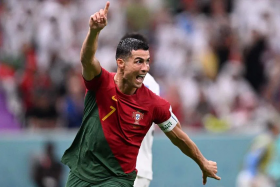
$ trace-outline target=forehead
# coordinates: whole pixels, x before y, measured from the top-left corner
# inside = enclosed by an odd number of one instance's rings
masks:
[[[146,59],[150,58],[150,55],[149,50],[132,50],[131,52],[131,56],[133,59],[139,57],[144,58],[142,59]]]

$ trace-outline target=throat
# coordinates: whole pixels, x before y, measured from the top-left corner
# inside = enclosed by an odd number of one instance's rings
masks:
[[[121,93],[122,92],[124,94],[128,95],[132,95],[136,93],[137,89],[138,88],[132,88],[126,85],[121,85],[119,86],[117,85]]]
[[[117,78],[119,77],[115,75],[114,77],[114,81],[120,92],[126,95],[132,95],[136,93],[137,89],[137,88],[131,86],[124,80],[126,79],[123,79],[121,80]]]

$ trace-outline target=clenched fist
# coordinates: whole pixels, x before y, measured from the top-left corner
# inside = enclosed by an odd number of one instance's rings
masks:
[[[91,15],[89,22],[89,26],[91,30],[99,31],[103,29],[107,24],[107,14],[109,9],[110,3],[111,2],[107,2],[104,9],[100,9],[99,12],[94,13],[96,14]]]

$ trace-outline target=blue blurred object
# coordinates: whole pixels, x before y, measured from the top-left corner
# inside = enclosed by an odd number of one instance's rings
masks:
[[[70,128],[79,128],[81,124],[83,116],[83,106],[79,106],[72,98],[68,96],[66,99],[66,101],[65,106],[66,104],[65,110],[67,123],[67,127]]]

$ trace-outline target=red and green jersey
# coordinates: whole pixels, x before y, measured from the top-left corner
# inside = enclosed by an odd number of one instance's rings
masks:
[[[82,125],[77,134],[71,146],[65,152],[62,158],[62,162],[70,167],[71,171],[80,178],[88,182],[99,185],[108,181],[117,179],[124,180],[132,184],[136,176],[136,160],[141,143],[143,139],[153,122],[157,124],[161,123],[169,119],[171,115],[169,110],[170,104],[165,100],[156,95],[143,85],[132,95],[127,95],[120,92],[114,81],[114,77],[115,73],[110,73],[102,68],[101,74],[90,81],[84,81],[87,89],[85,100],[85,105]]]

